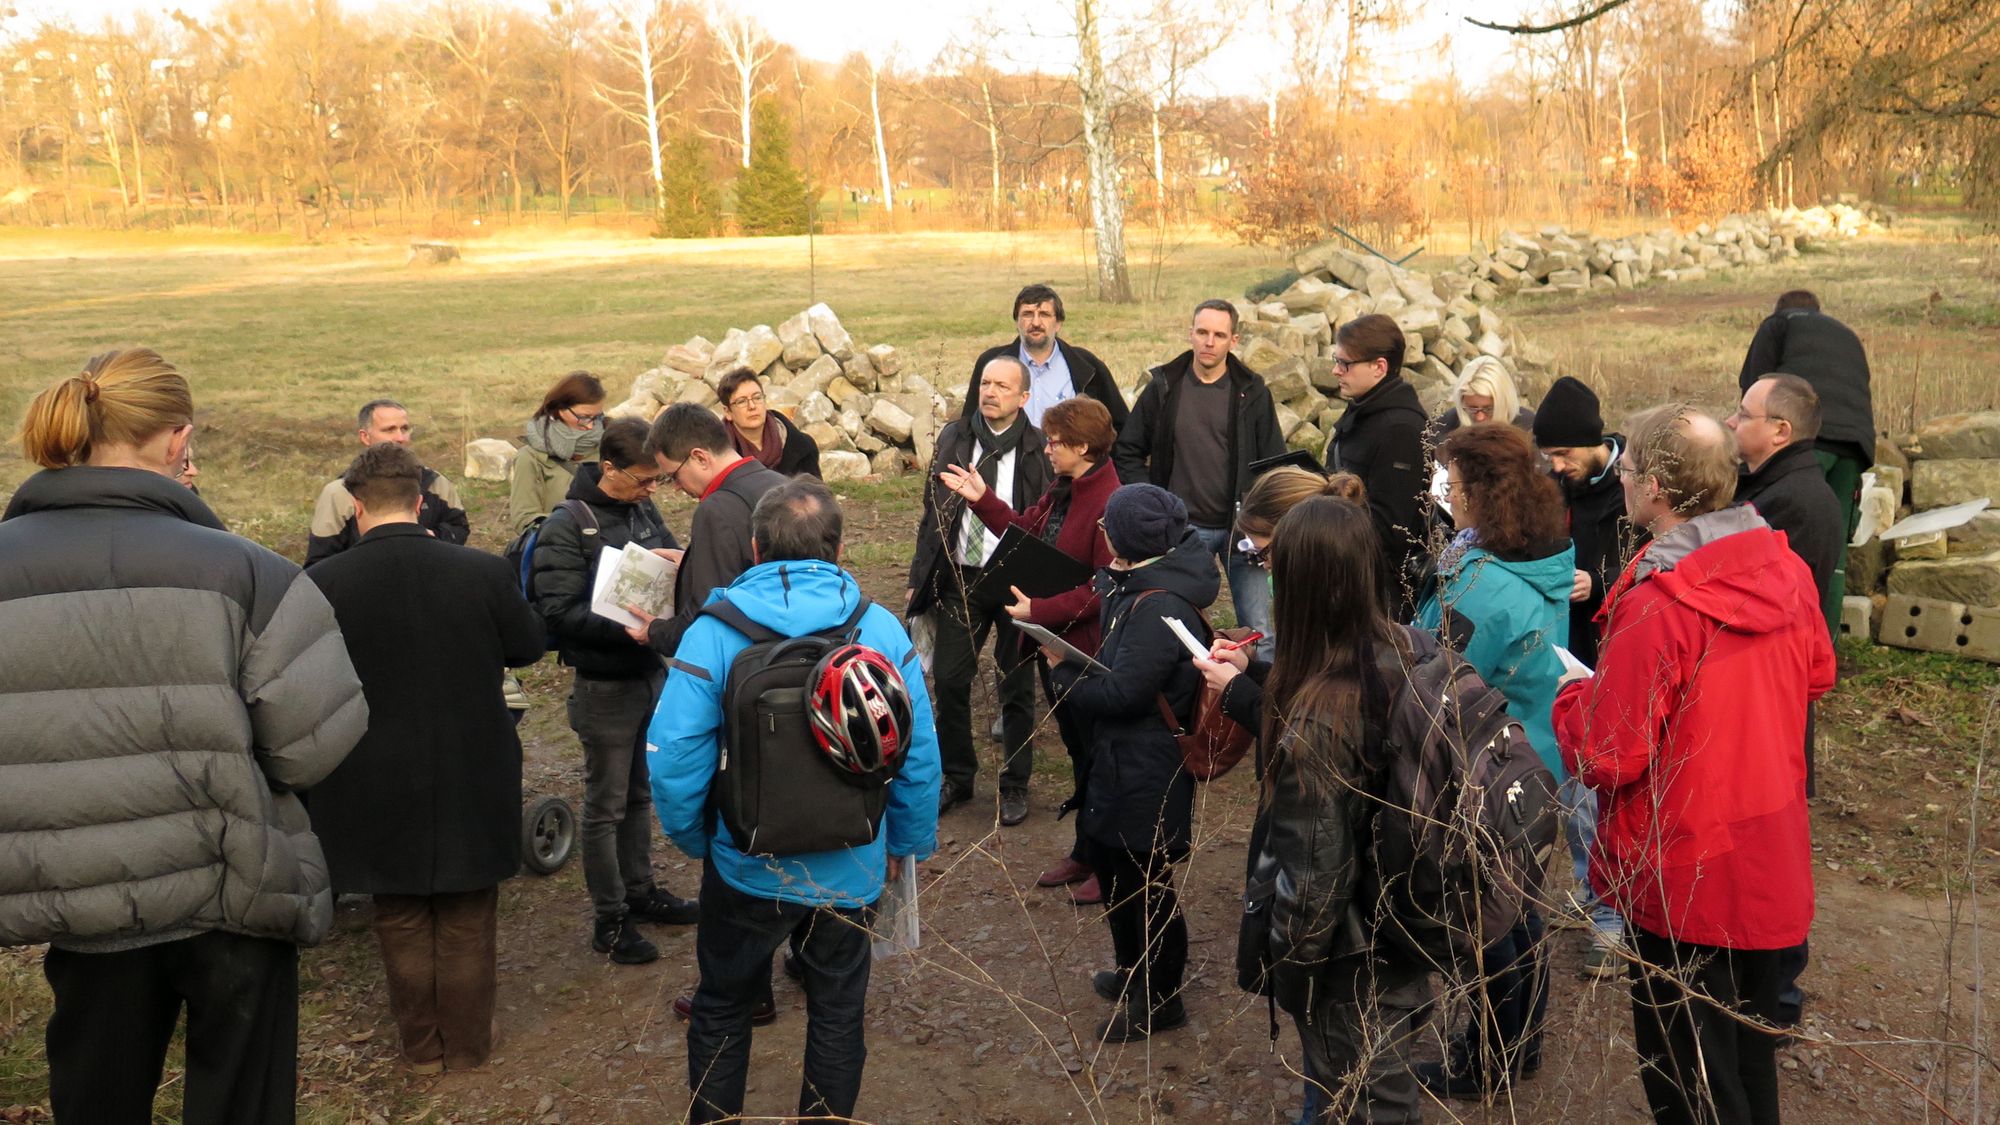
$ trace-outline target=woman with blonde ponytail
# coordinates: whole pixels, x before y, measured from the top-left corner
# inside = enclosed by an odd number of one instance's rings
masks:
[[[55,1000],[46,1035],[51,1107],[59,1120],[139,1125],[149,1122],[166,1050],[184,1007],[187,1011],[184,1122],[293,1122],[296,1102],[297,948],[326,936],[332,905],[324,860],[296,793],[330,773],[366,730],[367,708],[327,601],[290,561],[229,532],[179,478],[190,470],[194,407],[186,380],[154,350],[138,348],[104,353],[43,391],[29,404],[18,434],[24,455],[44,469],[21,484],[0,523],[0,699],[0,892],[0,945],[49,944],[43,967]]]

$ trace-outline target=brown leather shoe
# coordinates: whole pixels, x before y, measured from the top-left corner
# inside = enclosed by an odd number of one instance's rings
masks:
[[[1037,886],[1047,888],[1068,885],[1081,882],[1092,877],[1095,873],[1088,865],[1072,857],[1066,857],[1041,873],[1037,880]]]
[[[1083,882],[1072,886],[1070,891],[1071,903],[1080,906],[1101,905],[1104,899],[1099,880],[1093,875]]]
[[[777,1014],[774,1000],[756,1008],[751,1011],[751,1025],[756,1026],[766,1026],[775,1022]],[[692,999],[690,995],[683,995],[676,998],[672,1005],[672,1009],[676,1017],[682,1020],[691,1019]]]

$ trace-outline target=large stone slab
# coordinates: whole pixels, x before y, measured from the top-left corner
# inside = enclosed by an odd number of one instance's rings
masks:
[[[1888,591],[1892,596],[1899,595],[1984,607],[2000,606],[2000,550],[1984,554],[1933,560],[1900,561],[1890,568],[1888,576]]]
[[[1981,412],[1949,415],[1932,419],[1915,430],[1911,446],[1912,457],[1927,460],[1968,459],[2000,459],[2000,411]]]
[[[1949,553],[1955,555],[1968,555],[1985,553],[2000,550],[2000,511],[1989,510],[1976,514],[1971,521],[1946,532]]]
[[[510,479],[510,467],[516,453],[515,447],[505,440],[492,438],[480,438],[468,442],[465,447],[465,459],[464,476],[470,480],[505,481]]]
[[[805,310],[805,315],[816,339],[824,351],[843,361],[852,358],[854,351],[852,338],[826,303],[817,303]]]
[[[902,444],[910,440],[914,420],[911,414],[886,397],[876,401],[865,419],[869,427],[895,443]]]
[[[786,367],[792,370],[803,370],[821,356],[822,349],[810,326],[808,314],[803,311],[778,325],[776,333],[783,346],[782,361]]]
[[[2000,610],[1931,599],[1892,595],[1887,600],[1877,634],[1878,643],[1900,648],[1940,653],[2000,663]]]
[[[821,452],[821,466],[824,481],[829,484],[841,482],[861,480],[869,474],[871,467],[868,457],[858,452],[835,450]]]
[[[1925,459],[1912,465],[1911,501],[1918,511],[1949,506],[1971,500],[2000,498],[2000,458],[1978,459]]]

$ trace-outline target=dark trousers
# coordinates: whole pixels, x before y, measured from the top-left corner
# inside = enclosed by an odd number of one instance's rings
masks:
[[[1816,459],[1830,488],[1841,503],[1846,517],[1845,535],[1837,566],[1823,600],[1830,636],[1838,638],[1841,609],[1846,587],[1846,543],[1850,542],[1859,522],[1859,492],[1863,469],[1860,461],[1851,456],[1824,450],[1816,450]]]
[[[1642,1083],[1655,1120],[1662,1125],[1777,1125],[1779,1114],[1774,1034],[1743,1023],[1742,1018],[1770,1022],[1776,1013],[1780,951],[1745,951],[1678,942],[1634,928],[1630,932],[1640,961],[1632,966],[1635,1045],[1640,1057]]]
[[[1090,766],[1092,723],[1058,700],[1045,661],[1036,659],[1045,696],[1049,701],[1059,734],[1071,763],[1073,780],[1072,795],[1063,803],[1061,815],[1077,813],[1070,859],[1088,864],[1088,853],[1081,826],[1081,812],[1087,798],[1087,780]]]
[[[43,966],[54,997],[54,1010],[46,1031],[51,1104],[56,1120],[64,1125],[150,1125],[168,1046],[183,1007],[187,1008],[186,1069],[180,1120],[190,1125],[288,1125],[295,1120],[297,1039],[297,948],[292,943],[211,931],[197,936],[123,952],[79,953],[51,947]]]
[[[872,962],[867,910],[809,906],[748,895],[727,885],[710,865],[705,867],[699,898],[701,914],[695,942],[699,976],[687,1033],[693,1123],[731,1119],[742,1112],[750,1053],[752,1007],[769,992],[772,956],[784,943],[792,942],[802,973],[808,1013],[798,1114],[802,1117],[852,1117],[858,1097],[865,1062],[864,1009]]]
[[[1778,964],[1779,984],[1777,997],[1776,1022],[1781,1026],[1789,1027],[1796,1026],[1802,1016],[1805,995],[1797,980],[1809,965],[1809,942],[1803,942],[1796,946],[1780,951]]]
[[[568,702],[568,719],[582,746],[585,763],[585,797],[581,835],[584,876],[597,914],[601,917],[622,917],[627,898],[644,896],[655,886],[650,857],[652,834],[652,799],[645,753],[645,738],[664,678],[602,679],[576,674]]]
[[[1295,1019],[1304,1052],[1307,1089],[1304,1123],[1311,1125],[1415,1123],[1421,1121],[1422,1092],[1411,1067],[1411,1049],[1428,1014],[1430,994],[1426,975],[1415,976],[1353,989],[1327,988],[1318,991],[1313,1009]]]
[[[1483,956],[1485,973],[1482,994],[1476,998],[1466,1038],[1470,1056],[1482,1075],[1519,1074],[1539,1065],[1549,995],[1550,975],[1543,918],[1530,906],[1507,935],[1486,948]]]
[[[1034,673],[1020,650],[1021,637],[1003,608],[1007,601],[995,601],[992,591],[967,595],[979,576],[978,569],[943,564],[933,609],[936,638],[933,665],[935,689],[932,695],[944,778],[959,790],[971,792],[978,765],[971,713],[971,694],[978,667],[978,654],[992,635],[994,658],[1000,673],[999,698],[1005,754],[999,782],[1004,789],[1027,788],[1032,770],[1032,736],[1034,720]]]
[[[1135,853],[1087,840],[1088,861],[1100,880],[1118,970],[1131,981],[1126,994],[1134,999],[1144,996],[1156,1007],[1179,995],[1188,959],[1188,932],[1184,917],[1179,910],[1170,861],[1160,852]]]
[[[374,895],[374,930],[382,953],[391,1009],[398,1026],[404,1060],[420,1064],[443,1061],[450,1070],[483,1066],[491,1052],[497,985],[497,886],[476,891],[425,896]]]

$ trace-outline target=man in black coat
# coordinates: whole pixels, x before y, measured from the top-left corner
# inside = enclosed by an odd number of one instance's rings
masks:
[[[1342,324],[1337,331],[1333,357],[1341,395],[1349,404],[1335,424],[1325,458],[1328,469],[1352,473],[1362,480],[1383,553],[1385,581],[1391,584],[1389,604],[1396,606],[1400,620],[1413,617],[1417,574],[1422,568],[1429,487],[1429,458],[1422,439],[1429,420],[1415,390],[1399,375],[1407,346],[1401,329],[1388,315],[1368,314]]]
[[[531,665],[543,655],[545,631],[504,559],[437,539],[418,524],[424,466],[401,444],[370,445],[341,478],[354,503],[358,538],[352,547],[307,572],[330,602],[370,707],[368,730],[349,758],[311,790],[309,812],[323,846],[334,891],[374,895],[374,921],[405,1064],[420,1072],[478,1067],[491,1053],[495,1002],[497,887],[519,869],[523,754],[499,686],[502,669]]]
[[[1226,570],[1237,624],[1272,635],[1268,576],[1242,552],[1234,525],[1237,508],[1253,480],[1249,465],[1286,452],[1269,389],[1261,375],[1243,363],[1232,351],[1237,341],[1237,311],[1229,301],[1211,298],[1196,306],[1191,320],[1188,351],[1151,370],[1113,449],[1113,461],[1124,484],[1149,483],[1173,493],[1187,507],[1189,523]]]
[[[1785,534],[1791,548],[1809,568],[1830,622],[1838,626],[1840,581],[1836,574],[1844,556],[1850,527],[1840,501],[1829,486],[1815,454],[1815,438],[1822,426],[1818,398],[1812,385],[1799,376],[1782,373],[1757,378],[1745,392],[1738,411],[1725,421],[1735,431],[1745,471],[1738,485],[1736,500],[1752,505],[1771,527]],[[1796,981],[1808,964],[1808,946],[1804,943],[1780,953],[1779,1016],[1784,1025],[1795,1025],[1801,1016],[1804,996]],[[1805,748],[1807,797],[1816,795],[1814,708],[1808,704]]]
[[[1003,355],[1017,358],[1029,372],[1029,398],[1024,410],[1031,426],[1040,429],[1043,413],[1058,402],[1080,395],[1093,398],[1106,405],[1115,431],[1123,425],[1128,415],[1127,406],[1106,364],[1094,354],[1061,338],[1059,332],[1064,321],[1064,306],[1059,294],[1048,285],[1032,284],[1023,288],[1014,300],[1013,315],[1017,330],[1017,339],[987,349],[976,358],[960,416],[970,419],[979,403],[982,376],[990,359]]]
[[[1536,411],[1533,437],[1561,486],[1568,512],[1577,570],[1571,598],[1568,650],[1584,664],[1595,667],[1600,639],[1596,616],[1608,591],[1647,536],[1627,519],[1623,489],[1615,469],[1626,448],[1623,435],[1605,432],[1597,395],[1583,382],[1568,376],[1557,379]]]
[[[1814,442],[1814,458],[1844,512],[1844,544],[1858,525],[1861,474],[1873,465],[1876,437],[1872,408],[1871,377],[1865,350],[1857,335],[1847,326],[1821,311],[1817,297],[1808,290],[1792,290],[1780,296],[1774,312],[1761,323],[1749,347],[1739,375],[1739,388],[1746,393],[1764,375],[1781,372],[1796,375],[1809,385],[1817,397],[1821,428]],[[1840,604],[1845,593],[1845,549],[1843,545],[1830,584],[1824,587],[1830,631],[1837,636]]]
[[[1000,677],[999,694],[1004,755],[999,786],[1002,825],[1015,825],[1027,817],[1035,686],[1033,668],[1021,653],[1020,636],[1005,608],[1014,600],[1010,591],[979,582],[998,540],[958,494],[942,485],[937,475],[948,467],[978,472],[994,495],[1017,512],[1034,505],[1054,480],[1042,433],[1030,424],[1025,413],[1028,374],[1020,360],[1004,354],[989,360],[981,380],[977,413],[948,423],[939,435],[924,492],[924,505],[906,591],[906,616],[930,613],[935,632],[933,700],[944,776],[939,813],[972,799],[978,765],[971,724],[971,692],[980,651],[990,632]]]

